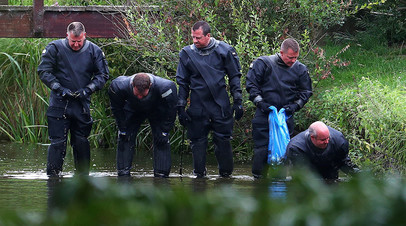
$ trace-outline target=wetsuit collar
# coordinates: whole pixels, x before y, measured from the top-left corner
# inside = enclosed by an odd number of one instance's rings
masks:
[[[277,57],[277,61],[276,61],[278,65],[284,67],[284,68],[288,68],[289,66],[285,64],[285,63],[282,59],[280,55],[280,53],[278,53],[276,54],[278,58]]]
[[[70,47],[68,38],[65,38],[65,42],[64,42],[67,48],[74,52],[75,52],[79,53],[84,51],[88,48],[89,44],[90,43],[86,40],[88,39],[85,39],[82,47],[79,51],[75,51]]]
[[[212,37],[211,36],[209,44],[205,47],[201,48],[197,48],[194,44],[191,45],[191,49],[198,53],[200,55],[208,55],[213,52],[218,45],[219,43],[219,41]]]

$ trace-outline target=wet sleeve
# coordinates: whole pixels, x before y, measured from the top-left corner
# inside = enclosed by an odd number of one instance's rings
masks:
[[[179,55],[179,63],[177,68],[176,81],[178,85],[179,90],[178,91],[177,106],[186,106],[187,104],[187,98],[189,97],[190,87],[190,73],[186,66],[186,63],[190,60],[185,52],[185,50],[182,50]]]
[[[241,68],[238,55],[236,51],[232,46],[229,51],[227,53],[225,61],[226,70],[229,78],[229,83],[231,95],[232,95],[234,100],[241,100],[242,98],[241,81],[240,83],[241,75]]]
[[[300,78],[298,86],[299,87],[299,91],[298,100],[295,101],[299,106],[301,108],[307,103],[309,99],[312,95],[312,82],[307,68],[306,67],[304,71],[300,76]]]
[[[108,65],[106,60],[105,55],[101,49],[99,47],[95,46],[94,63],[94,74],[93,78],[90,83],[85,87],[89,87],[92,92],[102,89],[105,84],[109,78],[109,72]]]
[[[59,83],[58,79],[54,76],[53,72],[54,72],[57,65],[57,50],[54,44],[50,42],[43,51],[41,56],[41,60],[39,65],[37,69],[37,72],[41,80],[46,86],[50,88],[53,83],[57,82]]]
[[[306,162],[305,155],[303,151],[301,149],[294,145],[290,145],[288,144],[286,152],[286,158],[288,165],[295,166],[301,166],[305,164]]]
[[[161,93],[161,97],[164,101],[165,102],[166,110],[163,115],[164,121],[162,126],[162,130],[167,133],[173,128],[174,122],[176,118],[176,113],[177,95],[177,91],[175,83],[171,82],[170,83],[170,84],[167,88],[163,89]]]
[[[246,79],[246,89],[249,94],[249,99],[255,103],[259,102],[262,98],[261,84],[263,83],[263,78],[265,74],[265,70],[266,68],[263,61],[259,60],[256,60],[251,63]]]
[[[119,130],[122,131],[126,131],[126,127],[124,107],[126,100],[124,96],[120,91],[116,83],[113,81],[110,86],[108,92],[109,97],[110,101],[111,110],[114,116]]]

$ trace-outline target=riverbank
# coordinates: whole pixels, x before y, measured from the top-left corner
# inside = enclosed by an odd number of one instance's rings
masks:
[[[379,45],[367,48],[358,43],[351,43],[351,47],[337,57],[349,63],[347,67],[335,67],[331,72],[330,78],[320,81],[312,98],[302,111],[298,115],[297,124],[302,127],[316,120],[323,120],[328,124],[341,130],[350,142],[350,155],[355,163],[366,168],[372,169],[376,172],[392,171],[404,174],[406,170],[406,91],[405,87],[406,81],[406,50],[399,46],[391,48]],[[342,45],[326,46],[326,51],[332,53],[339,51]]]
[[[309,64],[310,73],[313,79],[315,92],[306,106],[296,115],[296,126],[298,131],[303,130],[315,120],[323,120],[328,124],[341,130],[350,141],[350,156],[361,167],[373,168],[375,172],[394,171],[405,172],[405,154],[406,112],[405,99],[406,69],[405,50],[399,47],[387,47],[380,45],[366,48],[361,44],[354,42],[334,45],[330,44],[324,46],[323,54],[316,58],[305,58],[306,54],[302,53],[300,61]],[[2,67],[2,73],[0,77],[0,103],[0,137],[5,137],[13,142],[34,143],[48,143],[46,121],[45,115],[49,93],[48,88],[43,85],[36,73],[36,68],[39,62],[41,52],[49,40],[37,39],[0,39]],[[107,95],[107,87],[92,96],[93,100],[91,106],[94,125],[90,140],[93,147],[114,147],[116,143],[116,132],[114,119],[109,109],[109,103]],[[236,161],[250,161],[252,154],[251,120],[254,113],[255,107],[247,98],[246,91],[244,98],[245,115],[242,120],[236,123],[233,136],[233,147]],[[186,150],[181,150],[182,136],[181,126],[177,122],[171,134],[171,145],[173,152],[178,153]],[[110,47],[105,50],[111,69],[111,78],[117,77],[121,73],[116,69],[119,62],[114,58],[114,48]],[[137,141],[141,148],[149,149],[151,140],[149,126],[145,125],[142,129]],[[324,79],[316,77],[317,72],[321,70],[332,73]],[[314,68],[315,61],[320,61],[325,68]],[[346,63],[341,66],[333,66],[336,59]],[[349,43],[350,47],[342,51]]]

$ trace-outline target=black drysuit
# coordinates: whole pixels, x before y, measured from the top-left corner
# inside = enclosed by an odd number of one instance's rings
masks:
[[[85,40],[82,48],[78,51],[73,51],[69,45],[68,39],[61,39],[50,42],[43,52],[37,71],[43,83],[51,89],[51,91],[47,113],[48,125],[48,131],[51,144],[48,149],[47,175],[58,175],[62,170],[63,161],[66,153],[66,148],[68,133],[70,131],[76,170],[84,174],[88,174],[90,162],[90,148],[88,138],[91,131],[93,121],[90,114],[90,95],[86,98],[76,98],[64,96],[58,90],[54,89],[55,83],[74,92],[86,88],[92,92],[102,89],[109,77],[109,72],[107,63],[104,54],[100,48],[92,42]]]
[[[175,83],[169,80],[151,74],[147,74],[150,76],[151,86],[146,97],[139,99],[134,95],[133,91],[132,78],[137,75],[129,76],[120,76],[112,81],[109,90],[109,94],[111,105],[111,109],[115,117],[119,132],[117,152],[117,168],[119,176],[130,175],[134,151],[135,140],[140,127],[143,122],[148,119],[152,130],[154,151],[154,176],[169,176],[171,165],[171,158],[169,138],[169,132],[173,127],[176,116],[176,111],[177,91]]]
[[[208,134],[211,129],[213,132],[213,139],[215,146],[215,154],[218,162],[220,175],[225,176],[231,175],[233,168],[232,150],[230,142],[233,126],[233,112],[230,103],[230,98],[227,92],[226,75],[228,76],[229,89],[234,100],[242,100],[242,93],[240,85],[241,69],[238,56],[234,48],[224,42],[211,38],[210,42],[207,47],[199,49],[193,44],[182,49],[179,54],[180,59],[178,65],[176,79],[179,86],[178,102],[177,106],[185,107],[190,93],[190,105],[187,110],[187,114],[190,116],[191,120],[187,125],[187,133],[188,137],[191,141],[191,147],[193,155],[194,173],[199,176],[204,176],[206,173],[206,151],[208,143]]]
[[[349,146],[348,142],[344,137],[342,133],[330,127],[328,127],[330,133],[330,137],[328,145],[326,149],[320,149],[313,144],[308,130],[302,132],[292,138],[287,147],[286,158],[288,164],[292,164],[293,166],[304,165],[309,167],[325,179],[338,179],[338,170],[340,169],[347,173],[352,173],[358,171],[357,167],[353,164],[348,156],[349,150],[348,151]]]
[[[258,102],[263,101],[275,107],[279,110],[284,106],[295,103],[301,108],[307,103],[312,93],[312,83],[306,66],[297,60],[290,68],[285,64],[278,54],[269,56],[263,56],[254,61],[251,65],[247,75],[246,84],[246,90],[248,91],[250,100],[257,104]],[[268,114],[263,113],[260,108],[257,108],[254,119],[252,120],[254,147],[253,165],[252,170],[255,177],[261,175],[267,163],[267,157],[269,138],[269,133]],[[293,115],[288,115],[287,123],[290,135],[293,133],[294,125]]]

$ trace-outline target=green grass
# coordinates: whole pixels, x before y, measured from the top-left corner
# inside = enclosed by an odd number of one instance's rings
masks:
[[[389,48],[384,46],[378,45],[374,48],[368,50],[364,49],[363,45],[357,43],[353,43],[348,50],[339,55],[338,58],[350,62],[349,67],[333,68],[332,73],[334,77],[333,81],[329,79],[320,82],[320,88],[328,89],[342,85],[355,85],[364,77],[380,81],[384,84],[390,86],[395,86],[398,84],[406,84],[406,47],[402,51],[399,46]],[[328,55],[333,55],[341,50],[344,46],[343,45],[335,46],[329,45],[324,47]]]

